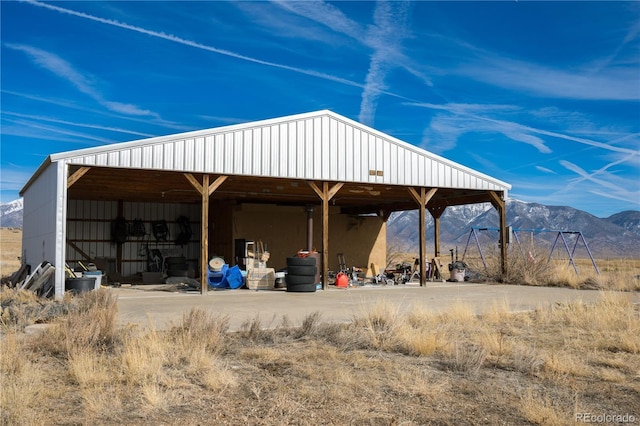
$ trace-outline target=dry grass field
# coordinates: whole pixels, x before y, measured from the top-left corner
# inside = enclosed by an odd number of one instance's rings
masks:
[[[4,277],[11,274],[20,268],[20,262],[19,257],[21,254],[22,230],[17,228],[0,228],[0,277]]]
[[[599,260],[600,275],[587,272],[590,265],[579,260],[579,277],[562,260],[555,261],[553,266],[513,262],[508,282],[535,285],[556,285],[599,289],[598,303],[575,302],[542,307],[532,312],[509,314],[506,301],[500,299],[481,317],[469,306],[459,304],[442,313],[415,310],[400,314],[396,308],[383,302],[345,324],[332,324],[313,311],[298,328],[285,317],[266,328],[258,318],[246,322],[240,332],[229,332],[228,318],[193,309],[166,331],[134,326],[117,327],[117,302],[109,288],[59,300],[39,300],[32,294],[3,287],[0,293],[0,425],[84,424],[171,425],[175,424],[286,425],[392,425],[525,424],[560,425],[601,420],[640,422],[640,306],[631,304],[631,291],[638,290],[639,261]],[[44,333],[26,333],[24,327],[37,323],[49,324]],[[5,250],[15,233],[2,230],[3,261],[9,255]],[[495,271],[498,263],[493,259],[487,269]]]
[[[587,304],[579,301],[516,314],[507,313],[506,304],[498,300],[488,313],[478,317],[469,306],[458,305],[440,314],[415,310],[401,315],[383,302],[344,325],[324,322],[318,313],[310,313],[300,327],[292,327],[284,316],[276,327],[266,330],[258,319],[247,322],[240,332],[228,333],[228,318],[193,309],[167,331],[132,327],[116,328],[117,303],[108,288],[60,301],[35,301],[31,295],[8,289],[0,293],[3,307],[0,353],[0,422],[7,425],[146,424],[311,425],[317,424],[406,425],[511,424],[570,425],[586,415],[621,416],[640,422],[640,310],[630,302],[629,292],[603,291],[597,304]],[[44,333],[22,334],[23,326],[53,314],[60,315]]]

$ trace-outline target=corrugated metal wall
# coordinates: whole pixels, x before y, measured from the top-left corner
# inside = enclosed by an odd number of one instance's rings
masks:
[[[354,125],[339,116],[325,114],[278,121],[260,125],[249,123],[243,128],[238,127],[213,129],[176,136],[124,144],[114,147],[112,152],[105,152],[105,146],[99,149],[103,152],[89,150],[69,159],[70,163],[90,165],[198,172],[217,174],[267,176],[287,178],[438,187],[504,190],[505,187],[472,170],[365,127]]]
[[[129,237],[122,247],[122,268],[120,272],[124,277],[147,270],[146,259],[146,248],[159,249],[167,256],[183,256],[197,266],[200,253],[200,205],[150,203],[136,203],[124,202],[122,208],[123,215],[130,224],[135,219],[142,219],[147,233],[146,237]],[[118,215],[118,202],[87,200],[70,200],[67,209],[67,240],[92,258],[117,259],[117,245],[111,241],[111,223]],[[176,219],[180,216],[186,216],[191,222],[192,237],[190,242],[183,247],[174,245],[180,231]],[[166,220],[169,230],[168,242],[157,241],[152,234],[151,221]],[[73,268],[77,261],[87,261],[72,245],[67,244],[67,260]]]
[[[56,231],[57,207],[56,203],[57,185],[57,164],[53,163],[48,166],[39,178],[24,192],[24,196],[22,251],[23,261],[34,268],[44,261],[56,264]]]

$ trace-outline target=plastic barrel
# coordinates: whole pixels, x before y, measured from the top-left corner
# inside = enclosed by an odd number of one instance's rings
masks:
[[[90,291],[95,289],[95,277],[83,277],[79,278],[69,278],[65,279],[65,290],[71,292],[69,293],[78,294]]]

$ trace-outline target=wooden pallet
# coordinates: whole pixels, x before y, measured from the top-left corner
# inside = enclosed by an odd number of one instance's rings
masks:
[[[25,290],[31,291],[46,297],[50,294],[54,286],[47,285],[49,280],[51,279],[55,271],[55,267],[48,262],[43,262],[20,284],[19,288]]]
[[[441,258],[439,257],[434,257],[431,262],[432,267],[432,271],[431,280],[434,281],[440,281],[445,282],[445,268]]]

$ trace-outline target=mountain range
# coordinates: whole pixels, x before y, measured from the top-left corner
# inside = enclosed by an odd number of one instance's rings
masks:
[[[624,211],[605,218],[599,218],[584,211],[565,206],[550,206],[511,199],[506,202],[507,225],[513,228],[511,243],[519,245],[524,251],[548,252],[553,248],[555,254],[558,249],[566,255],[565,242],[570,251],[575,250],[576,257],[584,257],[590,251],[595,258],[604,258],[611,257],[640,259],[640,211],[634,210]],[[477,251],[484,246],[491,243],[497,244],[499,236],[499,220],[497,210],[488,203],[463,206],[453,206],[446,209],[440,219],[441,254],[457,247],[461,255],[464,249]],[[418,210],[394,213],[389,219],[387,233],[389,243],[398,250],[417,253],[419,243],[417,230],[418,220]],[[427,213],[427,252],[432,251],[433,231],[434,222],[432,217]]]
[[[7,228],[22,228],[23,220],[23,199],[22,198],[6,203],[0,204],[0,227]]]
[[[517,244],[528,251],[548,251],[552,248],[566,252],[564,241],[570,250],[576,249],[576,255],[582,257],[587,254],[586,247],[597,258],[615,257],[640,259],[640,211],[634,210],[624,211],[605,218],[599,218],[584,211],[565,206],[550,206],[511,199],[506,202],[507,224],[513,228],[512,244]],[[499,222],[497,211],[488,203],[447,207],[440,219],[441,239],[441,250],[445,255],[448,250],[456,248],[461,252],[466,249],[477,250],[488,244],[497,243]],[[418,234],[418,210],[393,213],[389,218],[387,231],[389,246],[398,251],[417,252],[419,243]],[[0,227],[22,228],[23,199],[19,199],[14,201],[0,205]],[[427,213],[427,252],[432,251],[434,219]]]

